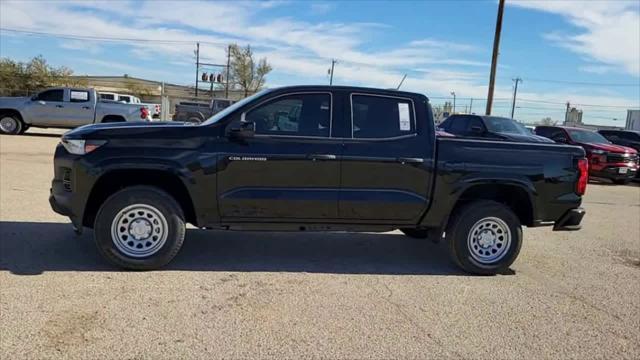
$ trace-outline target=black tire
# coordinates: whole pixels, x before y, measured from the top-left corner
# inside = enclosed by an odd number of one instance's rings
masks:
[[[403,229],[399,229],[407,236],[413,238],[420,239],[424,239],[428,238],[429,233],[428,230],[424,229],[406,228],[401,228]]]
[[[161,189],[149,186],[133,186],[121,190],[113,194],[102,204],[96,216],[94,226],[94,235],[99,252],[109,261],[115,265],[123,268],[135,270],[148,270],[160,268],[170,262],[179,251],[183,243],[185,235],[185,223],[183,211],[175,199]],[[135,204],[140,204],[154,208],[163,216],[167,226],[167,236],[162,245],[155,253],[145,257],[130,256],[118,248],[112,236],[112,223],[123,210]]]
[[[613,180],[614,183],[620,185],[625,185],[629,183],[630,181],[630,179],[617,179]]]
[[[14,115],[0,115],[0,122],[12,122],[11,126],[3,124],[0,124],[0,134],[11,135],[18,135],[22,133],[22,129],[24,128],[24,124],[20,118]]]
[[[492,275],[504,272],[516,259],[520,251],[523,237],[520,221],[511,209],[502,204],[491,201],[477,201],[465,205],[455,211],[447,226],[446,239],[452,260],[460,267],[467,272],[482,275]],[[485,221],[489,218],[497,218],[509,229],[510,240],[504,249],[489,246],[489,250],[478,246],[477,237],[468,240],[469,234],[477,224],[481,224],[481,220]],[[503,256],[495,261],[481,261],[477,259],[479,251],[485,252],[489,256],[493,256],[488,252],[495,250]],[[471,247],[476,247],[475,256],[472,252]],[[491,234],[500,235],[492,232],[493,229],[487,229]],[[481,232],[486,230],[477,229]]]
[[[24,134],[30,127],[30,126],[24,123],[22,123],[22,127],[19,134],[20,135]]]

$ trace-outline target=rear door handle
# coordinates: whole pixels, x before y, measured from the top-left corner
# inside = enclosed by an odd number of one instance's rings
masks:
[[[89,106],[82,106],[82,109],[87,109],[87,110],[92,108]]]
[[[424,159],[422,158],[421,158],[401,157],[396,159],[398,160],[397,161],[404,164],[406,163],[410,163],[417,164],[424,163]]]
[[[57,108],[62,108],[65,106],[61,105],[56,105]]]
[[[333,160],[337,159],[337,156],[332,154],[312,154],[307,157],[313,161],[322,160]]]

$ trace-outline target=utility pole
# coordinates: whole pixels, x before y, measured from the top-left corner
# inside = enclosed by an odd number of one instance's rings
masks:
[[[399,84],[396,89],[397,90],[401,89],[400,88],[407,76],[407,74],[405,73]]]
[[[499,51],[499,47],[502,24],[502,22],[505,0],[500,0],[499,5],[495,31],[493,49],[491,69],[490,80],[487,99],[486,115],[491,115],[495,83],[496,70]]]
[[[229,91],[230,71],[230,59],[231,45],[228,45],[227,54],[227,58],[226,75],[225,94],[225,98],[229,99]]]
[[[517,93],[518,85],[519,82],[522,82],[522,79],[518,77],[514,79],[511,80],[515,81],[515,84],[513,97],[512,102],[511,116],[512,120],[514,118],[514,114],[516,102]]]
[[[471,98],[470,101],[469,109],[469,113],[472,114],[472,108],[473,102],[473,98]]]
[[[456,107],[456,95],[455,91],[453,91],[449,93],[453,96],[453,106],[452,113],[456,114],[455,113]]]
[[[337,60],[333,59],[332,58],[332,62],[330,72],[330,85],[332,85],[334,71],[334,67],[337,62]]]
[[[199,42],[197,42],[196,55],[196,80],[195,93],[195,97],[198,97],[198,91],[199,73],[199,66],[200,68],[199,59],[199,51],[200,45],[199,47]]]

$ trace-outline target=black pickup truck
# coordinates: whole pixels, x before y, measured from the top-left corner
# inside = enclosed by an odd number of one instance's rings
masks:
[[[262,91],[221,111],[199,125],[169,122],[102,124],[81,127],[65,134],[56,150],[50,202],[53,210],[70,218],[77,232],[84,227],[93,228],[99,251],[114,264],[128,269],[153,269],[165,265],[177,254],[184,240],[186,222],[200,228],[285,231],[356,231],[377,232],[400,229],[408,236],[446,241],[454,262],[470,273],[493,274],[505,270],[517,258],[523,239],[521,225],[531,227],[552,225],[554,230],[577,230],[585,211],[580,206],[588,178],[584,149],[574,146],[436,137],[430,103],[424,95],[400,91],[336,86],[296,86]]]

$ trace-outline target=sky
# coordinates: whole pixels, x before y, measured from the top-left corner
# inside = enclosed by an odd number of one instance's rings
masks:
[[[422,1],[296,1],[279,0],[247,2],[151,1],[16,1],[0,0],[0,56],[20,61],[42,54],[52,65],[69,67],[77,74],[131,76],[192,86],[195,82],[195,43],[200,42],[201,61],[225,64],[227,43],[251,44],[257,57],[265,57],[274,68],[267,78],[267,87],[301,84],[329,84],[328,69],[335,58],[334,84],[395,88],[406,73],[402,90],[425,93],[435,106],[454,99],[450,92],[456,93],[456,109],[484,113],[498,3],[494,0]],[[624,126],[627,108],[640,108],[640,0],[579,1],[507,0],[505,6],[493,115],[510,115],[514,78],[521,78],[514,118],[533,123],[547,116],[562,122],[567,101],[582,110],[584,123]]]

